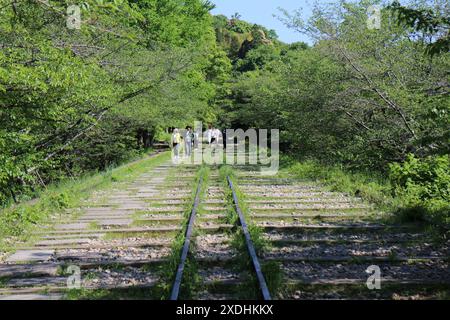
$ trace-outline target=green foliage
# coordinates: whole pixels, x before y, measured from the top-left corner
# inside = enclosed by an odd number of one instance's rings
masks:
[[[448,156],[434,157],[428,157],[424,159],[418,159],[413,155],[409,155],[404,163],[395,163],[390,165],[390,176],[393,183],[393,191],[396,196],[403,200],[404,208],[399,212],[406,220],[419,220],[432,221],[442,224],[450,224],[450,161]]]
[[[154,42],[161,43],[166,45],[187,46],[194,42],[202,43],[211,31],[210,26],[210,16],[209,11],[211,8],[211,4],[207,2],[194,0],[193,1],[171,0],[162,1],[156,0],[130,0],[129,2],[136,5],[146,21],[140,25],[146,32],[146,36],[150,44]]]
[[[317,4],[312,18],[307,21],[303,20],[300,12],[291,14],[286,11],[286,24],[316,40],[313,47],[298,45],[284,46],[276,43],[247,50],[244,57],[234,62],[236,77],[230,85],[231,92],[223,105],[227,119],[234,127],[249,128],[277,128],[281,130],[281,147],[283,151],[300,156],[304,159],[314,158],[328,165],[342,164],[353,170],[374,170],[387,173],[389,163],[404,161],[410,152],[421,158],[431,155],[444,155],[449,153],[449,138],[448,121],[450,106],[446,81],[450,64],[449,55],[444,53],[431,59],[423,53],[429,35],[425,33],[412,34],[413,30],[398,24],[390,9],[382,9],[381,30],[371,30],[367,27],[367,7],[380,1],[342,1],[334,4]],[[422,0],[417,6],[422,10],[435,10]],[[445,8],[445,1],[438,1],[440,7]]]
[[[20,202],[36,195],[39,189],[67,177],[77,177],[89,171],[102,170],[135,156],[152,145],[156,133],[169,126],[185,126],[195,120],[209,120],[214,118],[212,109],[216,95],[229,72],[229,63],[221,50],[216,47],[210,13],[211,3],[199,0],[183,1],[179,0],[161,1],[154,0],[108,1],[87,0],[82,3],[82,22],[80,31],[67,28],[65,14],[69,1],[50,2],[26,0],[9,3],[5,0],[0,0],[0,133],[0,206],[6,206],[11,202]]]
[[[271,62],[280,59],[280,49],[273,46],[259,46],[254,49],[249,51],[246,55],[244,59],[239,60],[236,64],[236,69],[241,72],[245,72],[250,71],[261,69]]]
[[[49,194],[45,200],[47,202],[46,205],[50,208],[58,210],[64,209],[69,207],[70,203],[70,197],[67,192],[62,192],[60,193],[49,193]]]
[[[315,161],[297,161],[289,157],[284,157],[282,161],[284,167],[281,172],[281,176],[294,176],[302,179],[317,180],[323,183],[332,191],[344,192],[361,198],[371,203],[376,204],[379,209],[392,214],[393,220],[401,223],[416,222],[431,225],[433,231],[439,231],[439,237],[443,237],[449,229],[450,197],[450,169],[448,156],[438,157],[431,157],[421,160],[411,155],[404,163],[394,163],[390,165],[390,174],[388,179],[374,172],[352,172],[340,166],[328,166]]]
[[[433,38],[433,42],[427,44],[426,53],[432,56],[450,52],[450,18],[448,15],[448,7],[444,6],[433,8],[434,9],[426,8],[412,8],[401,5],[399,1],[395,0],[389,7],[397,16],[398,23],[414,29],[417,32],[421,32],[429,35]]]
[[[216,39],[219,46],[227,53],[228,57],[235,62],[235,68],[239,64],[247,64],[243,62],[238,61],[245,58],[248,52],[253,49],[272,44],[277,41],[277,36],[275,30],[269,30],[263,26],[246,22],[241,20],[237,16],[229,19],[225,16],[219,15],[213,17],[213,23],[216,35]],[[246,67],[239,67],[236,69],[244,68]],[[239,70],[243,72],[248,70]]]
[[[282,160],[285,167],[282,171],[281,175],[294,176],[301,179],[313,180],[317,180],[324,183],[331,191],[342,192],[355,196],[360,197],[369,202],[377,204],[379,207],[388,211],[395,207],[397,201],[391,197],[391,185],[388,180],[379,174],[367,172],[352,172],[343,168],[342,166],[328,166],[312,160],[298,162],[289,157]]]
[[[130,0],[126,1],[86,0],[81,5],[83,22],[80,30],[67,29],[64,13],[70,1],[0,1],[0,207],[32,199],[48,187],[68,178],[76,179],[90,172],[107,169],[136,156],[150,147],[155,140],[167,140],[166,127],[185,127],[196,119],[241,128],[277,128],[281,130],[281,147],[286,153],[306,161],[291,168],[300,176],[323,179],[334,189],[352,193],[392,208],[402,208],[414,220],[430,216],[445,222],[448,205],[448,162],[450,131],[448,127],[450,108],[448,77],[450,62],[448,50],[448,3],[439,0],[432,6],[426,1],[413,1],[408,7],[395,3],[382,9],[381,31],[366,28],[368,6],[382,3],[378,0],[342,1],[331,4],[316,4],[312,18],[305,22],[300,12],[284,12],[284,23],[316,40],[312,47],[302,43],[287,45],[278,41],[275,31],[240,20],[239,13],[230,18],[210,15],[212,2],[199,0]],[[4,214],[3,232],[17,234],[47,215],[46,207],[35,209],[11,209]],[[70,192],[58,190],[42,199],[51,212],[73,206]],[[382,177],[390,171],[393,187]],[[108,179],[121,181],[120,175],[111,175]]]
[[[406,189],[417,195],[417,200],[422,201],[427,201],[431,199],[442,200],[450,202],[450,161],[448,156],[434,157],[428,157],[421,160],[410,154],[405,162],[401,164],[397,163],[390,165],[390,176],[396,188],[396,193],[401,193]]]

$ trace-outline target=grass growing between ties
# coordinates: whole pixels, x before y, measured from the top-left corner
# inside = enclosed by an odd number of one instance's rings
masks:
[[[186,203],[184,214],[184,219],[182,231],[178,233],[172,245],[171,253],[166,264],[162,266],[162,279],[161,283],[162,297],[164,299],[169,299],[171,293],[179,263],[186,238],[186,234],[189,221],[193,208],[199,182],[202,178],[202,182],[200,190],[200,199],[202,199],[205,193],[206,188],[208,184],[209,174],[209,168],[204,166],[199,169],[196,175],[194,183],[192,183],[192,190],[190,199]],[[194,292],[197,292],[201,285],[201,280],[198,274],[198,265],[191,255],[192,250],[190,248],[185,266],[179,295],[179,299],[193,299]],[[191,246],[193,246],[195,242],[191,241]],[[196,235],[193,233],[192,238]]]
[[[430,157],[424,160],[420,160],[411,155],[404,163],[394,163],[390,165],[387,173],[351,171],[341,166],[324,165],[316,161],[299,161],[291,157],[285,156],[281,160],[282,168],[278,176],[285,177],[294,177],[299,179],[314,180],[324,184],[329,191],[343,192],[360,198],[375,205],[378,210],[387,213],[386,220],[391,223],[416,224],[428,230],[430,234],[442,240],[449,239],[450,221],[450,161],[447,156],[439,157]]]
[[[240,299],[257,299],[261,298],[261,293],[252,262],[248,252],[246,241],[240,223],[239,217],[236,211],[232,191],[229,186],[227,179],[228,176],[232,181],[239,205],[246,221],[252,242],[258,257],[260,257],[269,247],[269,242],[262,236],[262,229],[253,224],[249,216],[249,210],[246,204],[245,195],[241,192],[237,183],[237,179],[231,167],[227,166],[222,166],[219,172],[220,177],[224,184],[228,206],[232,210],[228,210],[228,223],[236,226],[233,232],[231,244],[239,254],[235,268],[244,275],[245,281],[238,286],[236,294]],[[275,296],[281,287],[283,277],[280,264],[276,261],[263,263],[260,261],[263,274],[270,292],[272,296]]]
[[[7,252],[13,250],[16,244],[25,242],[32,241],[32,232],[44,226],[49,227],[57,221],[61,221],[70,219],[74,217],[76,213],[81,211],[75,209],[80,207],[91,197],[93,192],[105,191],[111,188],[132,180],[156,166],[170,159],[170,153],[164,153],[150,157],[146,156],[137,160],[121,166],[106,171],[84,176],[75,180],[67,180],[58,184],[49,186],[35,199],[29,202],[23,203],[0,211],[0,251]]]

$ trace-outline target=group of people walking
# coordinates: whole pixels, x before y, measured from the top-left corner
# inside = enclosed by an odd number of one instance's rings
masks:
[[[192,153],[192,150],[198,148],[198,142],[199,138],[197,132],[192,132],[192,128],[188,127],[185,132],[183,136],[178,128],[174,128],[171,138],[171,145],[173,149],[175,157],[178,158],[180,155],[180,151],[182,147],[182,143],[184,142],[185,157],[189,157]]]
[[[218,146],[220,142],[221,139],[223,139],[224,134],[218,129],[212,126],[210,126],[206,132],[205,134],[207,141],[209,145]]]
[[[171,145],[173,149],[175,157],[179,158],[182,147],[184,144],[184,153],[185,157],[189,157],[192,155],[192,151],[198,149],[200,136],[198,131],[193,131],[191,127],[187,127],[182,134],[178,128],[174,128],[171,138]],[[218,147],[222,143],[224,148],[226,148],[226,131],[225,129],[222,131],[215,127],[210,125],[207,130],[203,134],[203,138],[205,138],[207,142],[210,147]]]

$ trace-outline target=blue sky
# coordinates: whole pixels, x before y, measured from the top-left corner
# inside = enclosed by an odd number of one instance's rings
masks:
[[[242,20],[263,25],[269,29],[274,29],[279,36],[280,40],[289,43],[300,41],[311,43],[309,39],[293,30],[288,29],[285,25],[272,15],[275,14],[279,14],[278,7],[291,11],[301,8],[303,8],[303,13],[306,17],[311,13],[312,1],[286,0],[211,0],[217,7],[211,12],[214,14],[222,14],[228,17],[237,12],[242,16]]]

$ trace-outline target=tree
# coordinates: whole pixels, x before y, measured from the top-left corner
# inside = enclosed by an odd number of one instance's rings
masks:
[[[448,4],[440,5],[438,4],[436,9],[426,8],[411,8],[403,6],[398,1],[394,1],[388,8],[392,10],[397,16],[399,25],[405,26],[414,29],[415,31],[430,35],[431,41],[426,45],[426,53],[432,56],[450,52],[450,11]]]
[[[203,58],[215,44],[212,20],[209,14],[210,5],[200,0],[180,1],[176,0],[166,1],[143,0],[127,1],[105,1],[87,0],[82,7],[82,22],[80,31],[66,28],[66,3],[31,0],[16,2],[1,0],[0,23],[0,123],[0,205],[12,198],[18,201],[36,188],[71,175],[81,174],[89,170],[101,169],[126,159],[150,144],[157,129],[174,122],[188,122],[209,114],[210,103],[215,94],[214,84],[208,82],[206,69],[210,66],[210,58]],[[186,117],[186,108],[189,108],[191,117]]]
[[[291,27],[312,37],[316,42],[313,48],[284,47],[281,51],[281,57],[242,71],[258,70],[243,77],[234,87],[235,104],[231,109],[242,126],[276,127],[283,130],[284,147],[289,150],[329,162],[342,163],[359,168],[363,167],[380,170],[387,170],[387,163],[402,161],[412,152],[420,157],[438,154],[447,154],[449,134],[446,123],[450,109],[448,98],[449,90],[446,71],[449,67],[448,53],[431,60],[423,54],[427,35],[414,34],[409,30],[393,22],[392,12],[387,8],[382,10],[382,30],[371,30],[366,27],[368,6],[379,2],[375,1],[343,2],[338,4],[317,6],[310,21],[303,21],[299,13],[286,13],[286,23]],[[260,59],[254,49],[247,53],[247,57]]]

